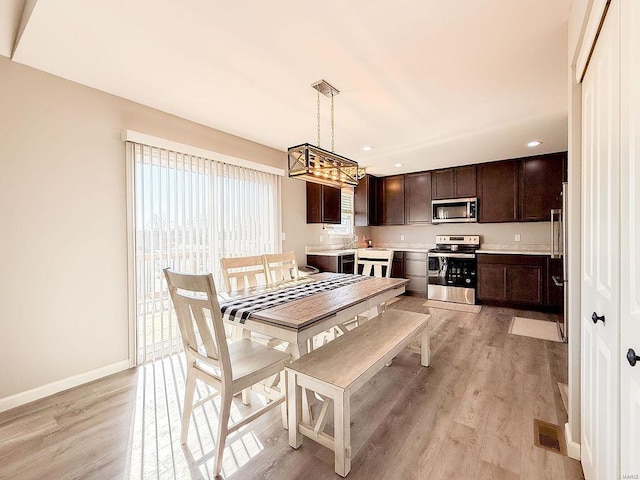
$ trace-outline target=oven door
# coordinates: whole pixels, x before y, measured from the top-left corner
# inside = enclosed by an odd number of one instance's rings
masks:
[[[445,253],[429,252],[429,271],[428,298],[434,300],[445,301],[457,303],[476,304],[477,266],[477,261],[475,255],[470,253],[459,253],[449,252]]]

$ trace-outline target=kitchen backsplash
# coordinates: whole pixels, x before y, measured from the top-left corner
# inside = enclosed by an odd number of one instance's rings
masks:
[[[364,248],[367,244],[362,240],[363,235],[373,240],[373,246],[380,248],[410,249],[421,250],[435,248],[435,235],[481,235],[481,246],[483,250],[535,252],[548,252],[550,248],[550,222],[535,222],[515,223],[482,224],[480,223],[464,224],[414,225],[372,227],[357,227],[358,241],[352,248]],[[305,251],[339,250],[344,249],[347,238],[330,236],[327,231],[317,226],[307,226]],[[520,236],[520,241],[515,240],[516,234]],[[318,241],[321,235],[324,241]]]
[[[414,225],[375,227],[371,227],[371,236],[375,245],[387,244],[396,246],[403,245],[420,245],[435,244],[435,235],[480,235],[483,249],[487,244],[507,246],[513,249],[518,249],[526,246],[525,250],[534,245],[540,245],[542,249],[549,249],[550,241],[550,222],[533,222],[515,223],[500,223],[484,224],[480,223],[460,224]],[[516,235],[519,235],[519,241],[516,241]]]

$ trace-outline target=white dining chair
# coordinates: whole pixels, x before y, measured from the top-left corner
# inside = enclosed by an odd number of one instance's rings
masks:
[[[228,344],[226,340],[223,321],[212,275],[181,274],[165,268],[164,272],[176,313],[187,363],[187,370],[181,432],[181,443],[185,444],[188,436],[190,419],[193,409],[201,406],[217,396],[221,396],[213,469],[214,478],[221,473],[223,453],[227,436],[239,429],[268,411],[284,402],[285,395],[269,398],[267,404],[229,427],[230,411],[234,395],[263,380],[283,372],[284,365],[290,361],[290,354],[264,346],[247,339]],[[216,392],[212,395],[194,402],[195,387],[198,380],[215,388]]]
[[[383,250],[363,248],[355,250],[355,265],[354,269],[356,274],[368,276],[391,278],[392,263],[394,254],[393,250]],[[361,314],[349,321],[342,324],[341,330],[350,329],[356,327],[362,322],[377,315],[387,307],[384,303],[372,308],[363,314]]]
[[[394,254],[393,250],[383,250],[362,248],[355,251],[355,265],[356,273],[366,276],[384,277],[389,278],[391,277],[392,264]]]
[[[240,290],[261,285],[266,285],[272,283],[270,275],[267,270],[267,265],[265,259],[265,255],[254,255],[256,256],[236,257],[230,257],[222,258],[220,262],[226,293],[230,293],[235,290]],[[275,347],[284,343],[283,340],[256,332],[251,333],[239,327],[233,327],[232,337],[235,342],[243,338],[250,338],[254,341],[269,347]],[[242,398],[245,405],[250,405],[251,401],[250,389],[248,389],[243,392]],[[267,386],[273,388],[279,382],[279,376],[271,379],[267,382]]]
[[[220,263],[224,281],[226,293],[230,293],[235,290],[240,290],[251,287],[262,285],[267,285],[272,283],[270,275],[267,269],[267,265],[264,254],[255,256],[221,258]],[[284,342],[279,339],[265,335],[255,333],[250,336],[256,341],[270,347],[274,347]],[[236,327],[233,333],[233,339],[236,340],[242,338],[242,328]]]
[[[298,266],[296,261],[295,252],[291,251],[291,252],[272,254],[264,254],[264,261],[268,278],[270,282],[277,282],[289,280],[294,280],[299,278],[299,273]]]
[[[226,290],[228,292],[266,284],[270,283],[263,254],[253,256],[221,258],[220,263]]]

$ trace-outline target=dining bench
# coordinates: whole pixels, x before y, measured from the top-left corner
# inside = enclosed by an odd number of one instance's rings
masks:
[[[385,311],[358,327],[348,331],[334,340],[285,366],[288,378],[289,443],[295,450],[301,446],[304,435],[335,451],[335,470],[342,478],[349,473],[351,465],[350,426],[350,397],[401,351],[417,339],[420,345],[421,365],[427,367],[430,361],[430,343],[427,325],[430,315],[391,309]],[[323,396],[325,400],[314,426],[302,421],[302,388],[314,391]],[[323,431],[328,418],[327,412],[330,402],[334,407],[334,433],[333,437]]]

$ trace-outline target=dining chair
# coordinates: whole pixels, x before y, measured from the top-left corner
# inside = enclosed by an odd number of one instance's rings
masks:
[[[382,250],[363,248],[355,250],[355,264],[354,269],[356,274],[367,276],[382,277],[391,278],[392,263],[394,254],[393,250]],[[359,315],[352,320],[344,323],[339,328],[343,334],[345,330],[356,327],[362,322],[377,315],[386,308],[386,304],[384,303],[372,308],[363,314]]]
[[[214,477],[221,473],[224,446],[229,435],[273,408],[283,403],[285,399],[284,395],[274,396],[262,407],[229,427],[230,411],[234,395],[250,387],[258,382],[283,372],[284,365],[290,361],[290,354],[261,345],[246,339],[227,344],[223,321],[212,275],[183,274],[164,269],[165,276],[176,313],[187,363],[187,370],[181,430],[181,443],[185,444],[188,436],[190,419],[193,409],[203,405],[216,396],[221,396],[213,469]],[[198,400],[194,405],[194,396],[197,379],[216,389],[214,394]]]
[[[265,261],[265,255],[256,255],[254,256],[221,258],[220,262],[226,293],[260,285],[266,285],[271,283],[270,278]],[[275,347],[286,342],[280,339],[259,333],[253,332],[234,326],[232,330],[232,339],[236,341],[242,338],[250,338],[254,341],[269,347]],[[251,400],[250,389],[246,389],[242,395],[243,403],[250,406]],[[266,382],[266,386],[270,388],[275,388],[279,381],[279,376],[275,376]]]
[[[394,253],[393,250],[381,250],[364,248],[362,249],[357,249],[355,253],[355,268],[357,273],[367,276],[383,277],[390,278]]]
[[[220,262],[226,291],[241,290],[246,288],[270,283],[263,254],[254,256],[221,258]]]
[[[274,254],[264,254],[264,261],[266,268],[269,281],[274,282],[289,280],[294,280],[299,278],[299,273],[298,266],[296,261],[295,252],[291,251],[290,252]]]
[[[265,259],[265,255],[257,255],[255,256],[222,258],[220,261],[225,287],[226,293],[230,293],[235,290],[241,290],[245,288],[261,285],[271,284],[270,275],[267,270],[267,265]],[[283,342],[282,340],[260,334],[252,334],[253,339],[270,347],[274,347]],[[235,327],[232,337],[236,340],[242,337],[243,329]]]

